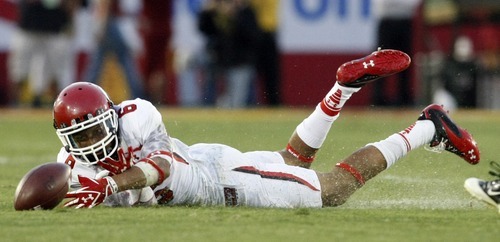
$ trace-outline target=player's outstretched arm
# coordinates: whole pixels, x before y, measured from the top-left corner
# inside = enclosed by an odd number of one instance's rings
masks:
[[[162,183],[169,176],[170,172],[170,163],[165,159],[161,157],[152,157],[143,159],[126,171],[113,177],[118,187],[118,191],[122,191],[132,189],[137,189]]]
[[[80,176],[79,178],[82,188],[68,193],[65,197],[73,199],[64,204],[67,207],[83,208],[81,207],[91,208],[96,206],[103,202],[105,198],[115,193],[131,189],[138,189],[161,183],[169,176],[170,164],[166,159],[159,157],[141,159],[138,163],[122,173],[112,176],[113,177],[108,176],[98,179],[94,179]]]

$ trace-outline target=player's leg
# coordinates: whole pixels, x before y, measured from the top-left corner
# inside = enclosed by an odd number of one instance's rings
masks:
[[[316,153],[322,145],[334,121],[339,117],[339,113],[343,105],[350,97],[354,93],[361,89],[341,86],[337,81],[334,86],[322,101],[318,104],[313,112],[297,126],[294,132],[290,138],[285,149],[280,152],[284,159],[286,164],[291,165],[309,168],[315,157]]]
[[[292,135],[286,148],[280,152],[284,159],[286,164],[291,165],[309,168],[318,150],[322,145],[333,123],[339,116],[341,110],[347,100],[365,84],[383,77],[397,73],[405,69],[409,66],[411,61],[409,56],[402,52],[395,50],[378,50],[363,58],[355,60],[345,63],[338,68],[337,73],[336,81],[333,87],[316,107],[312,114],[300,123]]]
[[[342,204],[358,189],[364,185],[364,183],[392,165],[411,151],[428,143],[432,147],[449,151],[459,156],[469,163],[474,164],[478,163],[480,158],[478,149],[475,141],[467,131],[457,126],[448,116],[441,106],[435,105],[430,105],[424,109],[422,113],[416,122],[404,130],[394,134],[385,139],[378,142],[372,143],[360,149],[335,166],[331,172],[327,173],[318,173],[322,189],[322,197],[324,206],[334,206]]]

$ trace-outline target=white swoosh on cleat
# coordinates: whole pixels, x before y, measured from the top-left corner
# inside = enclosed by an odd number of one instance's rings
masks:
[[[487,194],[490,196],[495,196],[500,195],[500,191],[492,191],[494,190],[490,187],[489,189],[488,187]]]

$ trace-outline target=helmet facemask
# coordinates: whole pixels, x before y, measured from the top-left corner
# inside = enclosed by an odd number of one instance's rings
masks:
[[[118,117],[114,109],[109,109],[104,112],[97,112],[98,114],[94,118],[92,114],[87,114],[84,121],[79,123],[75,120],[72,119],[71,126],[63,128],[56,129],[56,133],[63,144],[67,151],[87,165],[94,165],[100,160],[102,161],[106,158],[110,157],[114,154],[118,147],[118,138],[117,134],[118,122]],[[73,138],[91,129],[102,133],[102,138],[89,145],[84,147],[80,147],[79,142]]]

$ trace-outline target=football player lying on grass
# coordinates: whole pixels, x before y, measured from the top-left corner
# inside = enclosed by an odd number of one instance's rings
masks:
[[[139,99],[131,100],[115,105],[101,88],[91,83],[80,82],[74,83],[62,90],[54,104],[54,127],[63,145],[56,160],[72,167],[71,190],[66,197],[71,199],[64,204],[68,207],[91,208],[102,203],[111,206],[128,206],[140,204],[179,205],[210,205],[295,208],[300,207],[321,207],[342,205],[357,190],[369,180],[390,167],[409,152],[427,144],[454,153],[469,163],[476,164],[480,160],[478,147],[469,133],[456,125],[440,105],[430,105],[424,109],[416,121],[407,128],[380,141],[367,144],[336,164],[330,172],[317,172],[309,168],[346,101],[367,83],[404,70],[410,65],[410,57],[405,53],[395,50],[378,50],[363,58],[347,62],[338,68],[335,84],[311,114],[298,125],[282,151],[256,151],[243,153],[232,147],[221,144],[196,144],[189,146],[179,140],[168,135],[159,112],[150,102]]]

